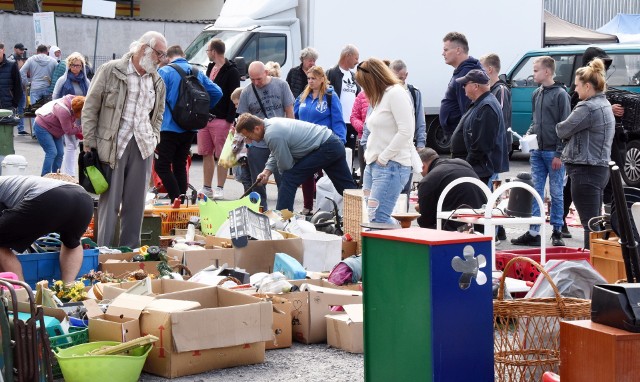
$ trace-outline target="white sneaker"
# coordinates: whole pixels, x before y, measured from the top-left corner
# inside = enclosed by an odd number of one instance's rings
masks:
[[[210,188],[206,188],[202,187],[198,192],[198,194],[203,194],[208,198],[213,198],[213,190]]]
[[[213,195],[213,199],[218,200],[220,200],[224,198],[224,191],[222,187],[216,187],[214,192]]]

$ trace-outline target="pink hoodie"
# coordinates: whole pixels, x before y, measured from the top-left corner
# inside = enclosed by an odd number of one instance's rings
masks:
[[[352,127],[356,130],[358,134],[358,138],[362,138],[364,123],[365,123],[366,115],[369,104],[364,91],[361,91],[356,98],[353,106],[351,115],[350,120]]]
[[[77,134],[82,132],[82,128],[78,121],[76,125],[76,119],[71,108],[71,102],[75,95],[67,95],[57,100],[49,101],[54,103],[52,112],[45,115],[37,115],[35,122],[41,127],[48,131],[54,138],[59,139],[65,134]],[[43,108],[47,106],[46,104]]]

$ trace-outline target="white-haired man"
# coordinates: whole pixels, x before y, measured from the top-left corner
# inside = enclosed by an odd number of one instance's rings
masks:
[[[318,58],[318,51],[311,47],[305,47],[300,53],[300,58],[301,64],[298,66],[291,69],[287,74],[286,81],[289,85],[294,98],[297,98],[304,90],[307,85],[307,72],[311,67],[315,66],[316,61]]]
[[[140,245],[140,233],[144,210],[146,191],[150,176],[153,152],[158,142],[165,104],[165,84],[157,72],[157,66],[166,56],[167,44],[163,35],[151,30],[131,44],[129,52],[120,59],[111,61],[101,66],[94,77],[86,99],[82,114],[84,143],[84,150],[97,149],[99,158],[103,162],[110,188],[99,198],[98,242],[99,246],[108,245],[125,246],[134,248]],[[118,215],[120,219],[119,243],[113,243]]]

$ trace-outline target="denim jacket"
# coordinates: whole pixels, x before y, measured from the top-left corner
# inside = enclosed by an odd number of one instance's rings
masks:
[[[559,138],[566,142],[561,158],[563,163],[598,166],[607,166],[610,159],[611,149],[614,133],[615,121],[611,106],[603,93],[599,93],[578,103],[575,108],[566,120],[556,124],[556,131]]]

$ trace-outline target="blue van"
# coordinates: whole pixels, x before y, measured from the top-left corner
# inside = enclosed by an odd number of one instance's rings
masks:
[[[569,46],[556,46],[529,51],[515,64],[506,76],[506,82],[510,85],[512,93],[512,130],[523,136],[530,126],[532,115],[532,94],[538,86],[533,80],[533,62],[535,58],[542,56],[552,56],[556,62],[556,75],[555,80],[564,84],[569,89],[574,84],[575,72],[582,64],[582,55],[589,46],[585,45],[573,45]],[[608,45],[590,45],[603,49],[612,59],[612,63],[607,73],[607,84],[609,88],[617,88],[640,93],[640,44],[610,44]],[[623,173],[623,177],[628,186],[640,187],[640,125],[638,126],[625,126],[628,136],[626,159]]]

